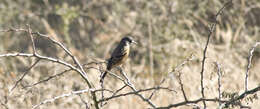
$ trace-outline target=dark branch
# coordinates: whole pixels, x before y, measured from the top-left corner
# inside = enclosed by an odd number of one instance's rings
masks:
[[[30,66],[26,71],[27,72],[23,72],[25,73],[20,77],[20,79],[15,82],[15,84],[11,89],[12,92],[17,86],[19,82],[20,83],[23,79],[29,72],[40,60],[41,59],[37,59],[35,63]]]
[[[207,99],[203,98],[205,99],[201,98],[200,99],[189,101],[184,101],[179,103],[173,104],[171,104],[165,107],[159,107],[155,109],[169,109],[175,107],[183,106],[189,104],[196,104],[203,101],[206,102],[206,101],[211,102],[224,102],[226,101],[221,101],[218,99]]]
[[[255,88],[247,91],[243,93],[239,96],[233,99],[229,100],[227,100],[229,101],[225,103],[224,106],[227,107],[232,104],[239,100],[241,100],[247,96],[251,94],[253,94],[259,91],[260,91],[260,86],[259,86]]]
[[[99,100],[98,102],[102,102],[107,101],[111,99],[113,99],[124,96],[133,95],[139,94],[139,93],[153,90],[160,90],[165,89],[163,90],[174,91],[168,88],[162,87],[151,87],[153,88],[142,89],[135,91],[122,94],[114,95],[113,95],[110,97]]]
[[[217,24],[217,19],[218,17],[229,4],[232,4],[232,0],[228,1],[230,2],[225,3],[223,7],[219,10],[215,16],[215,21],[211,26],[209,30],[209,32],[205,47],[203,51],[203,56],[201,70],[200,75],[201,79],[200,77],[201,81],[200,79],[201,83],[201,92],[202,98],[205,98],[204,89],[204,71],[206,56],[208,45],[213,32],[215,31],[215,28]],[[206,103],[207,102],[203,101],[204,109],[206,108]]]

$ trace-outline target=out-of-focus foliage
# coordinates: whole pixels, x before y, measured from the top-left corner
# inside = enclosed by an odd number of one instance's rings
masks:
[[[126,34],[131,33],[135,39],[139,44],[132,47],[130,61],[125,64],[125,68],[136,83],[140,83],[139,87],[147,85],[152,86],[160,81],[160,77],[165,75],[192,54],[196,57],[193,61],[183,68],[184,78],[189,96],[194,97],[200,93],[191,91],[199,88],[199,73],[202,53],[208,33],[208,29],[215,16],[214,16],[227,0],[0,0],[0,30],[7,29],[11,27],[18,28],[26,28],[26,24],[30,24],[34,32],[38,32],[49,35],[53,38],[65,44],[82,63],[92,62],[94,57],[104,60],[110,56],[109,54],[119,40]],[[253,43],[260,40],[259,32],[260,22],[259,18],[260,14],[260,4],[259,0],[233,0],[233,5],[224,10],[220,17],[214,34],[210,43],[206,64],[206,77],[209,81],[212,74],[212,64],[215,60],[221,63],[226,74],[223,80],[223,84],[232,82],[233,84],[222,85],[224,90],[237,92],[244,86],[241,82],[244,78],[244,74],[248,52]],[[22,73],[32,62],[33,59],[6,58],[0,60],[0,65],[1,89],[7,90]],[[29,39],[26,33],[0,32],[0,53],[15,52],[31,52]],[[37,49],[41,54],[62,59],[68,59],[67,55],[47,40],[42,38],[36,37],[36,43]],[[43,63],[26,79],[24,84],[31,84],[52,74],[53,66],[47,65]],[[258,48],[254,57],[251,79],[250,87],[255,86],[260,79],[259,70],[253,70],[260,66],[259,53]],[[75,76],[72,82],[67,84],[66,78],[62,77],[48,84],[56,84],[60,86],[56,90],[60,89],[72,90],[72,87],[79,82],[83,82],[74,74],[69,74]],[[45,98],[37,98],[37,100],[28,100],[28,104],[20,104],[24,108],[30,108],[31,104],[36,104]],[[46,90],[50,90],[55,86],[48,86],[39,95],[44,96]],[[95,78],[93,81],[98,79],[99,73],[89,73]],[[208,91],[214,88],[211,83],[207,81]],[[174,102],[169,97],[163,105]],[[153,101],[161,103],[159,94]],[[7,92],[0,92],[1,96],[9,93]],[[64,69],[56,65],[55,69]],[[177,89],[177,83],[171,86]],[[47,96],[55,95],[55,90],[53,92]],[[8,102],[10,107],[15,102]],[[134,105],[135,102],[131,102],[127,105]],[[84,83],[79,83],[81,87],[84,87]],[[74,104],[66,104],[67,108]],[[150,74],[152,68],[155,74]],[[136,107],[143,108],[141,105]],[[60,80],[59,84],[55,83]],[[23,102],[17,101],[18,104]],[[118,101],[119,108],[121,106]]]

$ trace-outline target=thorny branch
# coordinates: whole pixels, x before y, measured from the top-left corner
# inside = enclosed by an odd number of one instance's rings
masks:
[[[41,59],[50,61],[58,63],[68,67],[77,72],[78,72],[81,76],[86,82],[89,88],[93,88],[93,87],[89,81],[88,77],[87,77],[86,73],[83,68],[83,67],[74,55],[61,43],[53,39],[46,35],[42,34],[38,32],[34,33],[32,32],[30,26],[28,25],[27,24],[28,30],[24,29],[16,29],[12,28],[7,30],[0,30],[3,32],[13,32],[11,31],[17,32],[19,31],[23,32],[27,32],[29,34],[32,44],[33,50],[33,54],[25,53],[14,53],[4,54],[0,55],[0,57],[18,56],[35,57],[39,59]],[[53,43],[58,45],[60,47],[72,58],[74,62],[77,66],[77,67],[73,66],[73,65],[61,60],[49,57],[43,56],[37,53],[35,47],[33,36],[33,34],[36,34],[37,36],[44,37],[48,39],[53,42]],[[99,108],[97,101],[97,98],[95,92],[91,92],[92,98],[94,102],[96,109],[100,109]],[[80,68],[77,68],[78,66]]]
[[[223,7],[219,10],[215,16],[215,21],[211,26],[209,29],[208,39],[207,39],[205,47],[203,51],[203,58],[201,64],[202,62],[201,68],[200,77],[201,81],[200,79],[201,83],[201,94],[203,99],[205,98],[204,89],[204,70],[206,58],[206,55],[209,42],[212,35],[212,33],[214,33],[216,25],[217,25],[217,19],[218,17],[228,5],[232,4],[232,0],[228,1],[230,2],[225,3]],[[203,101],[204,109],[206,109],[207,105],[206,107],[206,103],[207,102]]]
[[[168,106],[157,107],[156,105],[152,103],[151,98],[158,90],[162,90],[175,91],[169,88],[160,86],[165,80],[165,78],[162,79],[161,83],[157,86],[149,88],[137,89],[135,87],[122,69],[120,71],[123,75],[125,79],[110,72],[108,73],[124,83],[124,85],[118,89],[114,91],[107,89],[102,88],[102,89],[95,90],[94,86],[89,82],[87,75],[83,68],[84,65],[80,64],[77,58],[61,43],[51,38],[50,36],[42,34],[38,32],[33,32],[28,24],[28,29],[16,29],[12,28],[7,30],[0,30],[0,32],[27,32],[29,35],[32,43],[33,53],[14,53],[0,54],[0,57],[15,57],[19,56],[26,57],[33,57],[37,58],[37,61],[29,67],[19,80],[16,82],[14,88],[20,82],[29,71],[32,68],[41,60],[45,60],[57,63],[69,68],[60,73],[50,76],[43,80],[37,82],[27,87],[29,87],[48,81],[53,78],[57,77],[67,72],[72,70],[78,72],[81,76],[88,84],[88,89],[77,91],[73,91],[69,93],[54,97],[43,101],[38,104],[33,106],[33,108],[37,108],[41,105],[54,101],[58,99],[70,96],[77,94],[90,93],[94,102],[95,108],[99,109],[99,105],[100,103],[125,96],[136,95],[153,108],[162,109],[168,109],[174,107],[184,106],[185,105],[196,104],[203,101],[204,108],[207,108],[206,102],[215,102],[219,103],[220,107],[226,107],[240,101],[248,95],[253,94],[260,91],[260,86],[250,90],[247,90],[249,71],[250,68],[254,50],[256,46],[260,44],[258,41],[252,48],[249,55],[248,60],[248,64],[246,72],[245,83],[245,92],[236,97],[229,100],[222,100],[221,95],[221,75],[220,64],[216,63],[218,70],[218,90],[219,94],[218,98],[206,98],[204,94],[204,70],[206,58],[207,49],[209,44],[210,39],[215,30],[217,23],[217,18],[223,11],[226,7],[232,4],[232,0],[230,0],[219,10],[215,16],[215,22],[210,26],[209,31],[208,38],[205,47],[203,51],[203,56],[201,68],[200,77],[201,93],[202,97],[194,100],[188,100],[184,90],[182,81],[180,76],[179,78],[179,82],[181,86],[181,90],[183,94],[185,100],[181,102],[173,104],[169,104]],[[44,37],[46,38],[64,50],[73,60],[74,64],[71,64],[65,61],[59,59],[43,56],[37,53],[35,46],[34,39],[34,34],[40,37]],[[103,95],[101,99],[97,100],[96,92],[100,92],[107,91],[113,94],[112,96],[106,97]],[[147,98],[142,95],[141,92],[147,92],[149,91],[153,91]],[[126,87],[130,87],[131,91],[120,94],[118,93],[126,88]],[[187,63],[189,59],[178,66],[171,72],[176,72],[179,67]],[[87,108],[88,108],[87,102],[84,102]],[[101,70],[97,68],[96,70]],[[4,104],[1,102],[2,106]]]

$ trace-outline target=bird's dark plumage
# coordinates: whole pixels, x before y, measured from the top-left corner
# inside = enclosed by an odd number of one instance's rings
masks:
[[[108,59],[107,68],[107,69],[101,76],[100,82],[104,82],[103,81],[105,77],[108,72],[109,71],[113,68],[119,65],[120,65],[125,62],[129,55],[130,49],[130,44],[135,43],[135,41],[130,37],[124,37],[117,46],[112,53],[111,57]]]

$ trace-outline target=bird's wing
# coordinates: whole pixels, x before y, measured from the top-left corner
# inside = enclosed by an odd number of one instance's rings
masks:
[[[121,43],[119,43],[119,44],[114,50],[112,53],[111,58],[114,57],[120,57],[123,53],[124,55],[124,47],[122,46],[125,46]]]
[[[128,54],[125,52],[126,53],[114,55],[109,59],[109,63],[113,66],[114,65],[121,64],[121,62],[125,56],[126,55]]]
[[[127,54],[127,51],[123,49],[125,48],[121,46],[124,46],[120,44],[119,44],[113,52],[110,59],[109,58],[107,69],[109,70],[113,67],[119,65],[123,62],[124,59]]]

